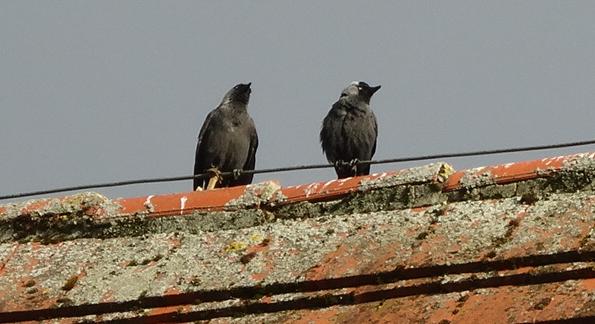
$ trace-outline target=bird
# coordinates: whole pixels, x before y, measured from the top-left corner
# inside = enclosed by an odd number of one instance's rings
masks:
[[[247,110],[251,92],[251,83],[237,84],[225,94],[220,104],[208,114],[199,132],[194,165],[194,175],[205,173],[211,173],[210,179],[200,178],[194,178],[193,189],[197,190],[212,189],[216,187],[226,187],[251,184],[254,174],[236,174],[234,170],[254,170],[256,153],[258,146],[258,138],[254,122]],[[234,176],[222,178],[220,173],[234,171]]]
[[[342,91],[339,99],[335,102],[323,121],[320,133],[320,140],[323,152],[329,162],[333,164],[337,175],[339,179],[361,175],[369,175],[370,165],[359,165],[358,161],[371,159],[376,151],[378,129],[376,117],[370,107],[370,100],[373,94],[380,89],[382,85],[372,86],[362,81],[353,81]]]

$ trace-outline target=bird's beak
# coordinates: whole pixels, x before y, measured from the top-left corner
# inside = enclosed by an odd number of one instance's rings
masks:
[[[247,83],[248,88],[250,88],[251,84],[251,82]]]
[[[373,94],[381,88],[381,85],[377,85],[379,86],[371,87],[370,86],[370,90],[371,94]]]

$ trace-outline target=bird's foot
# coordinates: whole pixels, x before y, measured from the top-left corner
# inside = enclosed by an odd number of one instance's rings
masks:
[[[242,174],[243,169],[235,169],[232,171],[234,180],[240,179],[239,178]]]
[[[351,168],[353,172],[356,172],[357,171],[358,163],[359,165],[359,161],[356,157],[355,159],[352,159],[348,164]]]
[[[214,189],[217,184],[221,183],[222,175],[221,177],[221,172],[215,167],[214,167],[207,170],[206,171],[211,174],[206,190],[209,190]]]

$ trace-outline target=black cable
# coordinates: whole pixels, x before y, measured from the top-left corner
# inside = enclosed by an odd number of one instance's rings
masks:
[[[489,155],[506,153],[521,152],[550,149],[591,145],[595,144],[595,140],[582,141],[548,145],[501,149],[474,151],[458,153],[448,153],[400,158],[378,160],[358,161],[356,163],[362,165],[382,164],[404,162],[428,160],[442,158],[453,158],[470,156]],[[185,176],[153,178],[133,180],[86,185],[67,187],[6,195],[0,196],[0,200],[33,196],[47,194],[87,189],[98,188],[122,186],[136,184],[167,182],[179,181],[183,180],[207,178],[211,176],[210,172],[196,175]],[[315,164],[313,165],[308,165],[252,170],[238,170],[231,172],[221,172],[221,176],[236,176],[240,174],[258,174],[280,172],[299,170],[318,169],[335,167],[333,164]]]

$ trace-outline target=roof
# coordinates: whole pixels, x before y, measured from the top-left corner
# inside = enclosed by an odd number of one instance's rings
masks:
[[[207,191],[111,200],[93,192],[0,206],[0,322],[48,319],[62,322],[83,321],[112,321],[149,322],[207,320],[218,322],[278,322],[295,323],[324,322],[403,321],[439,323],[490,322],[529,322],[572,319],[579,320],[595,319],[595,152],[457,171],[444,162],[404,170],[284,188],[274,182]]]

